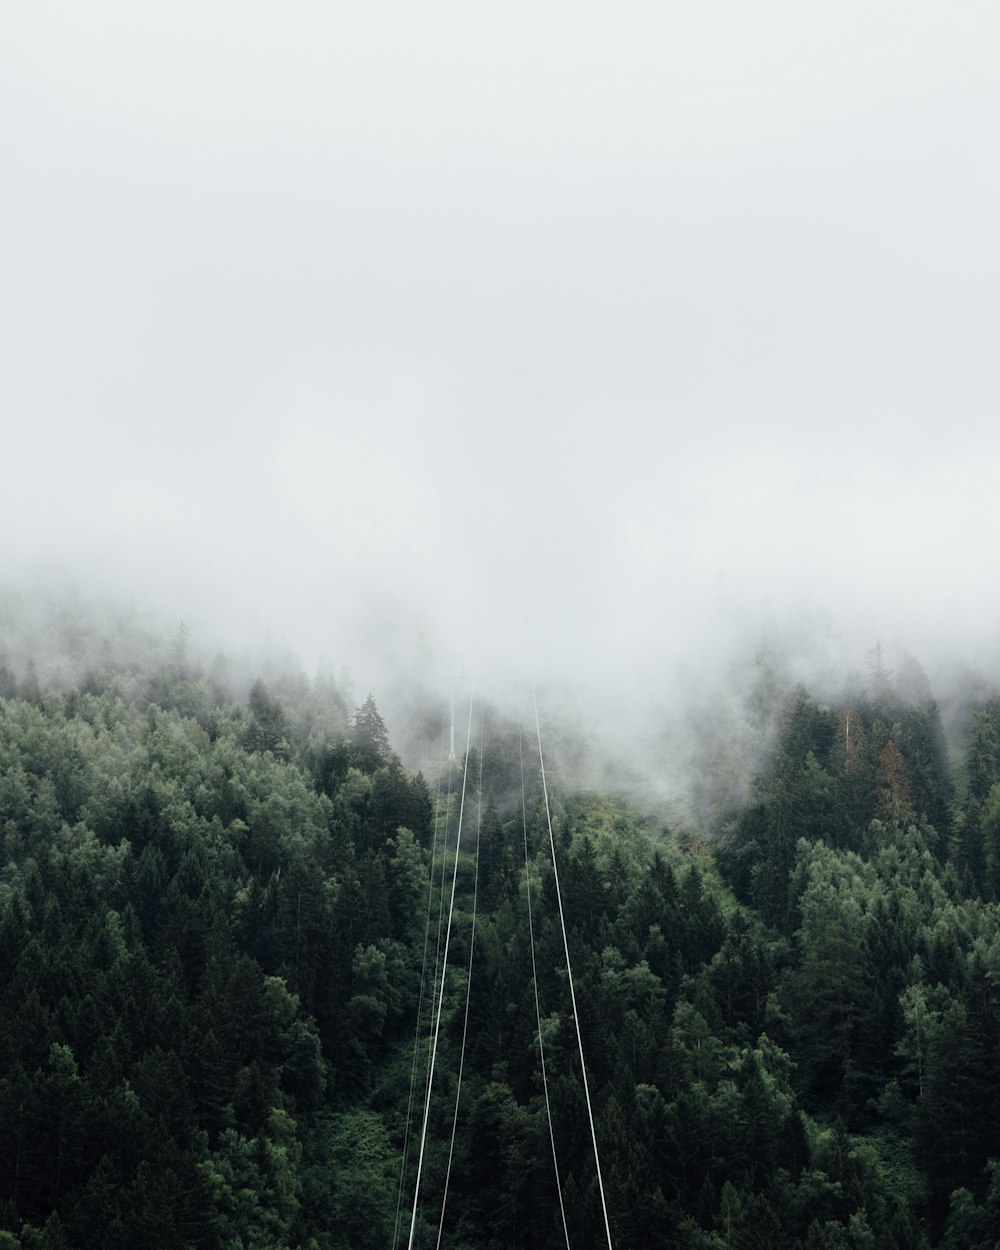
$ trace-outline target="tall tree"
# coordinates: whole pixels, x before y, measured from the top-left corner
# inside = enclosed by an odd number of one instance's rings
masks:
[[[902,832],[915,818],[912,801],[907,767],[902,755],[891,738],[881,753],[877,775],[878,801],[876,812],[877,817],[898,832]]]
[[[270,752],[282,758],[288,757],[289,747],[286,739],[287,719],[281,703],[271,694],[262,678],[258,677],[251,688],[249,698],[251,722],[247,729],[244,740],[246,748],[251,751]]]
[[[390,752],[389,735],[383,719],[379,713],[373,696],[370,692],[364,703],[355,712],[352,736],[354,747],[355,762],[366,772],[373,772],[387,762]]]

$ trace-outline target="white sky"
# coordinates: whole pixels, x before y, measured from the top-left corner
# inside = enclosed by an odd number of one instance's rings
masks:
[[[518,666],[526,604],[537,661],[574,681],[639,680],[727,643],[762,620],[810,619],[863,647],[897,636],[920,653],[948,638],[996,653],[1000,535],[998,394],[1000,14],[994,3],[608,2],[264,3],[7,0],[0,11],[0,576],[16,583],[41,570],[114,589],[237,642],[267,631],[362,674],[425,652],[469,654],[475,619],[483,653]]]

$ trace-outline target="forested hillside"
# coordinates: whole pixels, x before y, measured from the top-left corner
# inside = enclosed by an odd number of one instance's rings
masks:
[[[467,783],[455,912],[415,1244],[437,1245],[469,985],[468,1040],[441,1245],[458,1249],[600,1247],[604,1233],[578,1059],[538,765],[516,725],[477,707],[469,763],[436,752],[432,775],[410,774],[395,755],[374,698],[352,708],[334,682],[257,679],[239,696],[189,658],[182,633],[168,646],[41,671],[21,660],[0,667],[0,1247],[105,1247],[116,1250],[340,1250],[407,1245],[428,1052],[435,966],[439,965],[464,774]],[[1000,695],[961,708],[950,753],[930,687],[913,666],[895,682],[878,660],[866,690],[821,704],[800,686],[775,697],[770,749],[745,802],[681,836],[615,798],[555,785],[552,822],[611,1230],[617,1250],[665,1247],[994,1247],[1000,1212]],[[563,1232],[539,1059],[532,956],[567,1231]],[[524,848],[534,917],[529,932]]]

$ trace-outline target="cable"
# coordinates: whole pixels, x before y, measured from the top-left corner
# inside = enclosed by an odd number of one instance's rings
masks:
[[[400,1177],[392,1245],[396,1249],[398,1239],[410,1133],[410,1127],[419,1051],[420,1026],[424,995],[424,986],[429,940],[431,906],[434,889],[434,873],[440,818],[441,770],[439,765],[435,797],[432,848],[428,880],[427,900],[420,980],[411,1071],[402,1156]],[[442,716],[441,745],[441,762],[444,758],[444,748],[447,712]],[[436,968],[435,977],[432,984],[436,984]]]
[[[440,1250],[456,1136],[468,1027],[476,928],[480,847],[482,823],[482,796],[483,766],[485,750],[485,708],[484,704],[481,719],[478,811],[476,837],[474,889],[472,905],[472,919],[463,1029],[453,1119],[444,1187],[438,1236],[436,1247]]]
[[[557,864],[548,793],[545,772],[535,687],[532,680],[531,687],[545,808],[556,892],[576,1034],[578,1045],[584,1091],[595,1158],[595,1162],[605,1228],[609,1250],[613,1249],[595,1128],[577,1007]]]
[[[429,1077],[426,1094],[414,1194],[408,1250],[413,1250],[420,1188],[426,1141],[434,1071],[439,1037],[454,905],[468,771],[468,757],[471,739],[473,695],[470,691],[470,699],[467,738],[458,828],[449,909],[441,971],[441,982],[432,1044]]]
[[[522,816],[528,918],[534,1000],[538,1033],[539,1053],[544,1097],[561,1219],[567,1250],[571,1250],[559,1170],[546,1070],[539,998],[531,899],[531,883],[530,878],[523,749],[521,716],[518,714],[518,731]]]
[[[448,784],[446,798],[444,838],[441,859],[441,881],[434,968],[432,986],[436,990],[440,965],[441,944],[445,905],[447,869],[447,849],[450,826],[452,784],[454,768],[454,760],[449,756]],[[425,1098],[429,1087],[431,1069],[431,1058],[429,1050],[425,1082]],[[430,1021],[434,1020],[436,1005],[432,999]]]

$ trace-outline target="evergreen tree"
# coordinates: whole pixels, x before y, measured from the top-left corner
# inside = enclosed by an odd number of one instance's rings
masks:
[[[356,709],[352,734],[355,764],[366,772],[371,773],[388,761],[390,748],[388,731],[379,713],[373,696],[370,692],[364,703]]]
[[[244,742],[247,750],[272,753],[282,758],[288,757],[289,749],[286,738],[287,728],[287,718],[279,701],[271,695],[264,681],[259,676],[251,687],[249,698],[251,722],[246,731]]]

